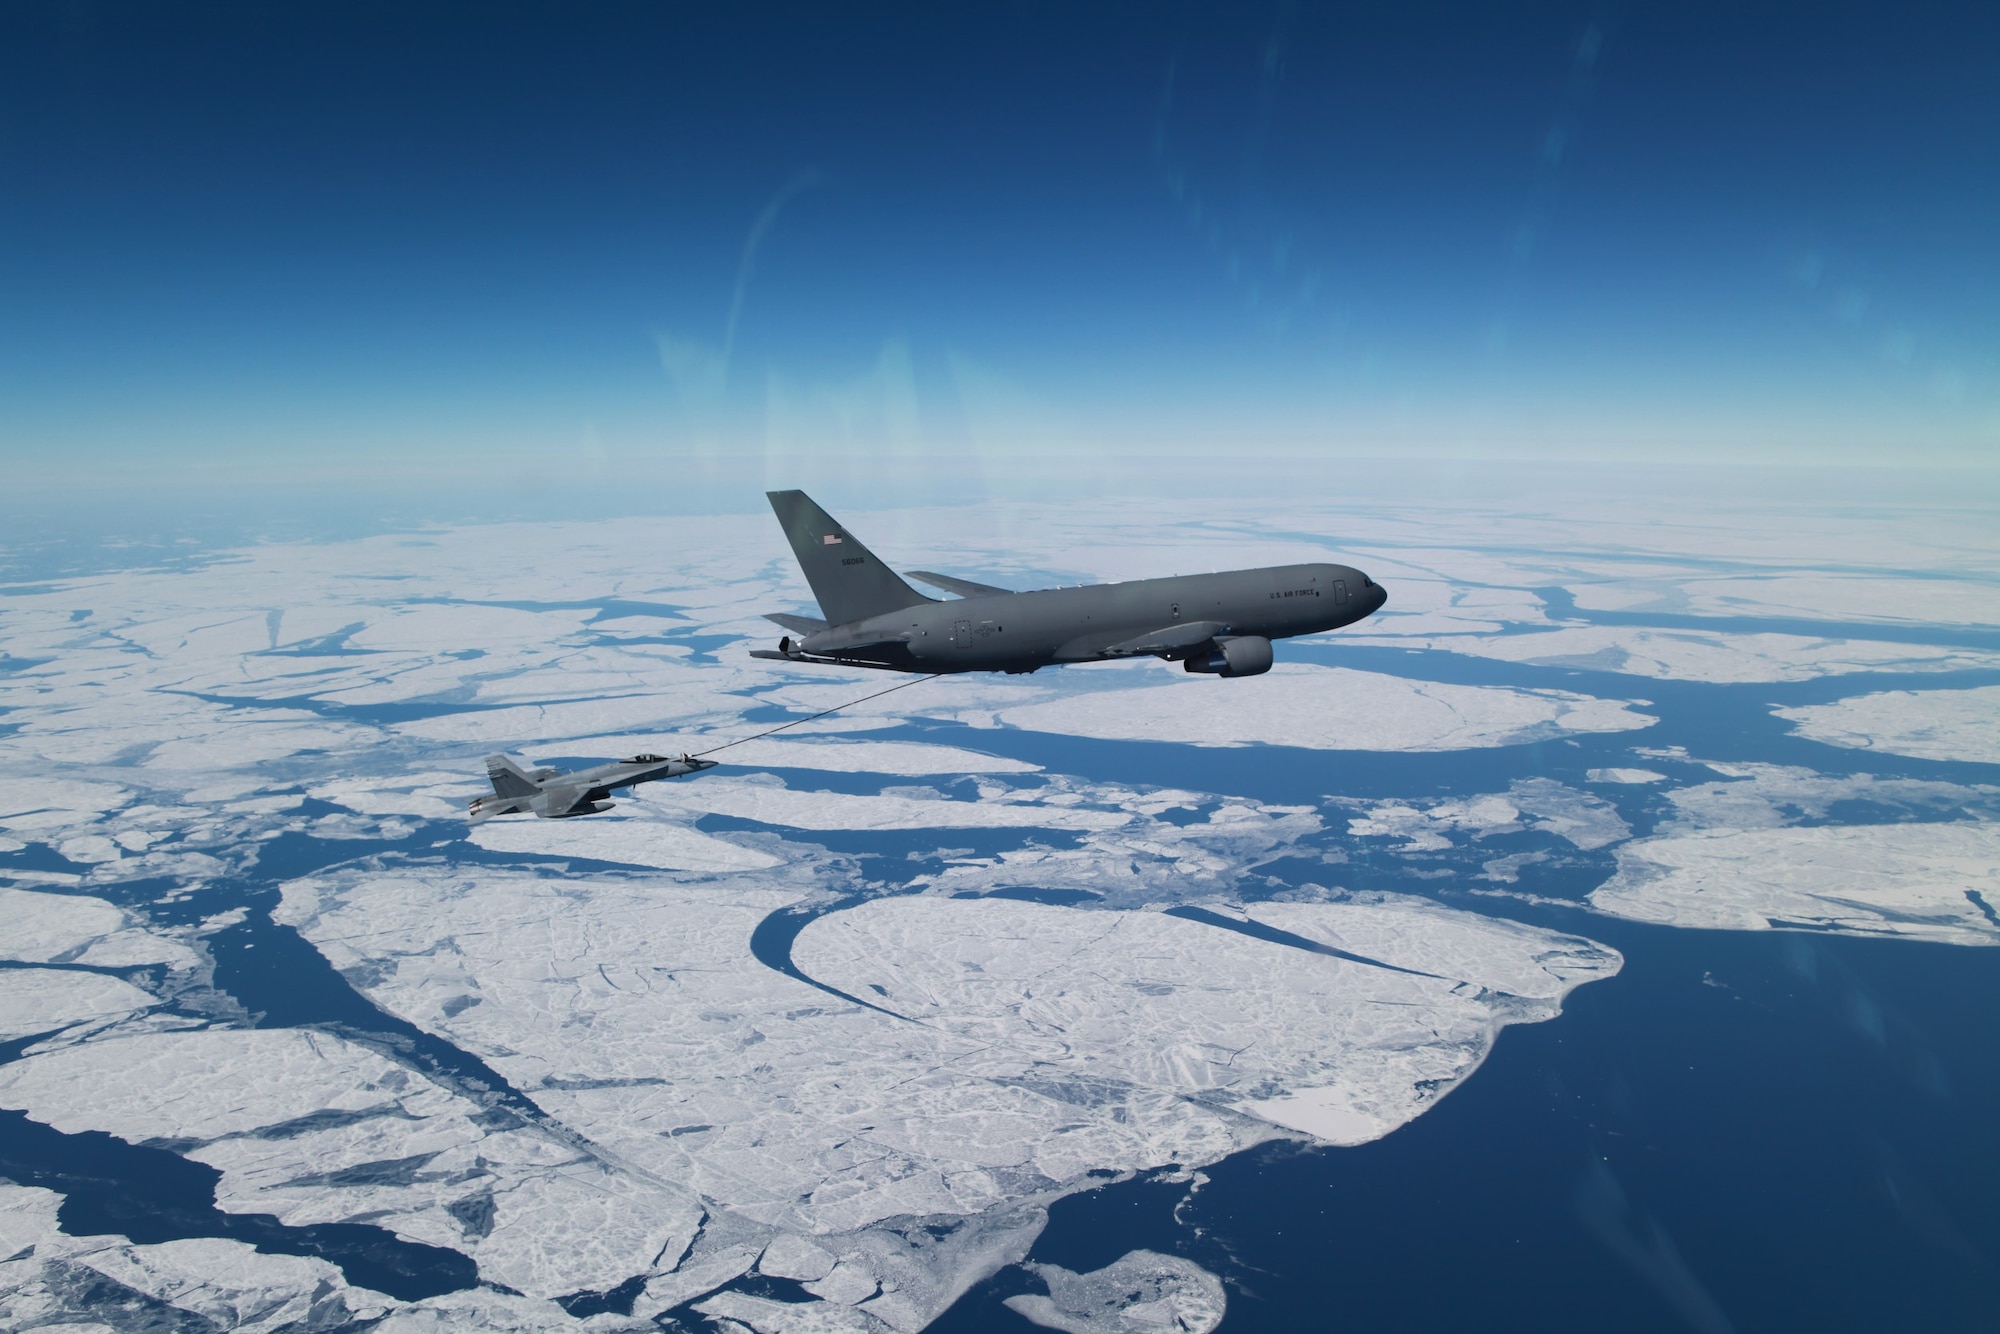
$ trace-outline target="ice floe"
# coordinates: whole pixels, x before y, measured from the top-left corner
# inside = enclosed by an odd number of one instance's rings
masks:
[[[1340,1143],[1375,1138],[1416,1115],[1479,1064],[1499,1024],[1551,1017],[1567,987],[1616,971],[1618,956],[1587,942],[1411,901],[1296,906],[1296,923],[1391,950],[1398,913],[1409,926],[1408,957],[1467,977],[1356,962],[1161,913],[1072,910],[1010,900],[910,896],[868,900],[810,921],[790,948],[799,978],[750,961],[752,934],[797,895],[724,879],[689,885],[599,875],[585,892],[562,876],[484,870],[471,874],[414,869],[316,879],[287,886],[284,915],[386,1008],[479,1053],[558,1121],[646,1176],[683,1183],[765,1242],[734,1262],[690,1254],[688,1264],[746,1270],[761,1250],[788,1274],[835,1262],[814,1280],[898,1329],[918,1327],[1038,1225],[1011,1212],[1095,1179],[1088,1174],[1210,1161],[1289,1128]],[[978,1244],[909,1261],[908,1219],[956,1220]],[[811,1242],[772,1248],[775,1233]],[[673,1293],[671,1270],[652,1281]]]
[[[1019,1077],[1047,1084],[1108,1082],[1117,1087],[1232,1107],[1338,1144],[1376,1138],[1418,1114],[1433,1095],[1477,1066],[1494,1023],[1551,1017],[1553,1008],[1515,1010],[1478,996],[1486,981],[1299,952],[1200,922],[1157,913],[1086,913],[1016,900],[880,899],[817,920],[797,939],[792,957],[809,975],[912,1019],[977,1042],[991,1054],[967,1062],[971,1069],[1031,1061]],[[1283,915],[1338,933],[1354,917],[1379,937],[1398,912],[1405,930],[1451,941],[1458,961],[1484,968],[1518,948],[1562,956],[1570,963],[1558,986],[1538,988],[1553,995],[1616,970],[1616,955],[1593,944],[1499,925],[1493,919],[1406,904],[1286,904]],[[955,1131],[935,1118],[899,1129],[902,1138],[934,1138],[941,1153]],[[1038,1169],[1059,1180],[1069,1175],[1048,1166],[1076,1150],[1057,1141],[1033,1149]],[[1009,1137],[996,1125],[974,1135],[957,1131],[996,1150]]]
[[[1624,785],[1642,785],[1665,781],[1666,775],[1650,769],[1630,767],[1591,768],[1586,775],[1587,781],[1594,783]]]
[[[1757,829],[1716,829],[1633,841],[1618,849],[1618,874],[1589,896],[1593,908],[1617,916],[1684,927],[1745,930],[1792,929],[1925,939],[1965,945],[2000,945],[2000,824],[1960,821],[1859,826],[1837,825]]]
[[[7,923],[0,935],[0,958],[33,963],[76,963],[105,967],[127,967],[159,962],[176,968],[193,967],[199,960],[183,942],[129,925],[125,913],[105,900],[82,895],[49,893],[0,887],[0,921]]]
[[[1107,906],[1138,907],[1169,900],[1231,893],[1234,876],[1289,855],[1320,856],[1301,846],[1325,827],[1315,807],[1278,805],[1231,797],[1200,811],[1201,818],[1177,821],[1157,819],[1163,812],[1202,807],[1205,798],[1187,792],[1125,790],[1057,778],[1038,794],[982,792],[982,801],[1000,801],[1033,794],[1052,804],[1077,796],[1136,816],[1111,828],[1087,832],[1073,841],[1030,839],[1025,846],[996,849],[984,855],[941,847],[935,854],[943,864],[938,872],[912,880],[942,893],[982,893],[1011,888],[1041,889],[1053,886],[1100,896]]]
[[[1222,1322],[1227,1310],[1226,1293],[1219,1278],[1184,1258],[1136,1249],[1100,1270],[1080,1274],[1049,1263],[1024,1266],[1047,1285],[1048,1294],[1021,1294],[1007,1298],[1004,1304],[1034,1324],[1072,1334],[1209,1334]]]
[[[1490,793],[1414,806],[1404,802],[1359,803],[1366,813],[1348,820],[1348,832],[1357,837],[1392,837],[1405,840],[1398,850],[1414,852],[1437,851],[1453,846],[1450,831],[1463,831],[1478,839],[1530,828],[1554,834],[1584,850],[1599,849],[1630,836],[1631,829],[1608,802],[1547,778],[1516,780],[1506,793]]]
[[[747,777],[708,775],[696,782],[648,790],[647,797],[664,808],[727,816],[763,824],[805,830],[880,830],[934,828],[1037,828],[1091,830],[1115,828],[1131,819],[1126,813],[1051,802],[946,799],[934,791],[913,795],[891,792],[869,795],[794,789],[769,776]]]
[[[53,894],[0,887],[0,916],[8,925],[0,937],[0,952],[10,959],[32,962],[67,962],[86,946],[123,928],[125,915],[110,902],[85,896]]]
[[[112,1038],[69,1046],[0,1066],[0,1102],[64,1131],[101,1130],[135,1143],[164,1139],[222,1172],[216,1204],[227,1211],[274,1214],[289,1224],[371,1220],[413,1240],[472,1254],[484,1277],[539,1298],[591,1287],[611,1287],[665,1253],[678,1256],[699,1227],[700,1206],[688,1192],[596,1161],[565,1140],[488,1117],[481,1106],[435,1085],[377,1053],[335,1036],[292,1029],[210,1029]]]
[[[535,817],[508,818],[489,822],[470,830],[468,841],[489,851],[575,858],[656,868],[711,873],[755,870],[780,865],[780,858],[700,832],[682,823],[625,814],[592,819],[586,828],[574,820],[548,820]]]
[[[0,828],[40,836],[40,832],[95,821],[102,813],[117,809],[131,797],[127,788],[107,783],[48,777],[0,779]]]
[[[352,1322],[371,1322],[388,1313],[395,1303],[381,1293],[348,1285],[340,1271],[322,1258],[260,1253],[247,1243],[217,1238],[193,1238],[141,1245],[119,1236],[72,1236],[62,1232],[57,1219],[63,1196],[49,1190],[0,1182],[0,1326],[17,1330],[49,1328],[78,1332],[113,1329],[96,1321],[110,1315],[124,1329],[216,1329],[266,1334],[306,1329],[338,1329]]]
[[[1944,672],[2000,669],[2000,654],[1989,650],[1893,643],[1857,638],[1815,638],[1793,634],[1732,632],[1724,621],[1715,629],[1657,629],[1617,626],[1575,626],[1502,635],[1456,635],[1392,640],[1377,636],[1358,636],[1352,641],[1434,649],[1509,662],[1623,674],[1637,677],[1728,683],[1804,681],[1831,675],[1871,672]]]
[[[1620,702],[1558,691],[1453,685],[1338,668],[1283,662],[1265,676],[1240,681],[1182,677],[1165,684],[1098,690],[992,709],[956,711],[955,717],[976,726],[1003,726],[1092,738],[1154,741],[1170,737],[1180,743],[1210,746],[1270,745],[1349,750],[1433,751],[1507,745],[1575,733],[1606,732],[1643,728],[1656,720]]]
[[[725,763],[738,767],[787,768],[909,776],[1040,772],[1041,766],[1022,760],[984,754],[958,747],[907,742],[857,741],[816,741],[773,739],[754,742],[728,750]]]
[[[1795,733],[1826,744],[1936,760],[2000,764],[2000,685],[1961,690],[1897,691],[1859,695],[1824,704],[1772,710],[1793,724]]]
[[[1834,824],[1837,809],[1848,802],[1887,808],[1895,819],[1936,821],[1960,818],[2000,819],[2000,788],[1915,779],[1883,778],[1867,774],[1830,775],[1795,766],[1708,761],[1703,766],[1718,776],[1714,780],[1665,790],[1662,794],[1673,810],[1672,818],[1662,823],[1657,832],[1668,835],[1692,831],[1774,828],[1806,821]]]
[[[154,996],[116,977],[86,971],[30,968],[0,970],[0,1041],[10,1041],[90,1022],[116,1018],[154,1005]]]
[[[1689,577],[1662,587],[1643,582],[1577,585],[1573,590],[1578,607],[1607,610],[1660,610],[1718,617],[1786,617],[1829,621],[1946,627],[1989,626],[2000,621],[2000,591],[1988,577],[1904,578],[1892,573],[1810,573],[1770,574],[1746,572],[1722,577]]]

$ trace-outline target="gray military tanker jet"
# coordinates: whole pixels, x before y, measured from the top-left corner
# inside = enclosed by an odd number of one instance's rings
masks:
[[[552,768],[525,769],[505,753],[487,757],[487,768],[495,793],[470,799],[467,821],[475,825],[498,815],[531,813],[542,818],[568,818],[612,810],[611,792],[643,783],[695,773],[717,766],[717,762],[684,755],[676,760],[648,753],[570,773]]]
[[[1232,677],[1262,674],[1273,666],[1272,640],[1327,631],[1359,621],[1384,606],[1387,592],[1357,568],[1334,564],[1307,564],[1020,592],[918,570],[909,577],[958,596],[952,601],[935,600],[913,589],[800,490],[766,493],[826,619],[774,613],[766,617],[790,631],[774,650],[751,650],[756,658],[857,666],[926,674],[983,671],[1027,673],[1049,665],[1149,656],[1182,662],[1186,671]]]

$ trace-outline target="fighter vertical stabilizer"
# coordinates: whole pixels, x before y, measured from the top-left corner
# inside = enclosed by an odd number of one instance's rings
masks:
[[[785,490],[766,493],[827,622],[838,626],[935,601],[914,590],[800,490]]]

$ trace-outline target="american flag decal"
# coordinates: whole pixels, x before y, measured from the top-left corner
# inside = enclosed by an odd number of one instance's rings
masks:
[[[825,534],[822,540],[824,545],[837,545],[841,544],[843,539],[837,534],[833,533]]]

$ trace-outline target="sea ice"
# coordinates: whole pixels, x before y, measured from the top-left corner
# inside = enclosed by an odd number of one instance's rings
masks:
[[[1220,1279],[1188,1260],[1147,1250],[1133,1250],[1103,1269],[1080,1274],[1049,1263],[1024,1266],[1044,1281],[1049,1294],[1022,1294],[1006,1298],[1006,1306],[1035,1324],[1070,1334],[1210,1334],[1226,1315],[1226,1294]]]
[[[0,921],[6,921],[6,930],[0,933],[0,956],[24,962],[69,962],[87,946],[122,929],[126,917],[117,907],[101,899],[77,895],[45,893],[0,887]]]
[[[648,1267],[661,1252],[678,1255],[699,1226],[700,1207],[687,1192],[583,1158],[573,1145],[529,1129],[495,1129],[477,1105],[350,1041],[300,1029],[210,1029],[107,1038],[65,1047],[0,1066],[0,1102],[64,1131],[101,1130],[135,1143],[158,1139],[196,1142],[181,1151],[222,1171],[216,1204],[227,1211],[274,1214],[289,1224],[370,1220],[419,1241],[472,1254],[483,1276],[538,1298],[590,1287],[607,1288]],[[452,1206],[469,1217],[485,1214],[484,1226],[469,1229]],[[462,1202],[483,1200],[491,1207],[468,1212]]]
[[[1606,846],[1628,837],[1631,829],[1608,802],[1550,779],[1536,778],[1515,781],[1506,794],[1484,794],[1432,803],[1420,809],[1399,801],[1362,804],[1366,814],[1348,820],[1348,832],[1355,837],[1394,837],[1407,840],[1397,850],[1412,852],[1440,851],[1453,845],[1447,831],[1466,830],[1476,839],[1531,828],[1552,833],[1587,851]]]
[[[701,738],[701,724],[737,718],[746,702],[741,698],[706,692],[699,694],[678,691],[671,693],[652,692],[628,696],[526,705],[480,711],[443,713],[433,717],[395,724],[392,730],[406,737],[435,741],[475,743],[499,747],[546,746],[552,741],[613,733],[657,732],[670,722],[686,729],[672,734],[683,739],[673,750],[696,747]]]
[[[1578,586],[1573,590],[1578,608],[1614,610],[1658,610],[1718,617],[1790,617],[1840,622],[1988,626],[2000,620],[2000,597],[1989,578],[1946,577],[1912,578],[1882,572],[1770,574],[1748,571],[1721,578],[1677,578],[1665,589],[1630,583]]]
[[[0,1041],[11,1041],[88,1022],[113,1018],[153,1006],[156,998],[118,978],[84,971],[29,968],[0,970]]]
[[[1374,642],[1447,651],[1503,661],[1616,673],[1640,677],[1725,683],[1803,681],[1830,675],[1869,672],[1942,672],[2000,668],[2000,655],[1990,651],[1892,643],[1855,638],[1814,638],[1788,634],[1731,632],[1723,620],[1717,630],[1675,630],[1617,626],[1575,626],[1496,636],[1452,635],[1416,640],[1357,637],[1350,642]]]
[[[792,957],[809,975],[983,1048],[958,1067],[973,1072],[1027,1060],[1033,1084],[1093,1083],[1229,1107],[1341,1144],[1376,1138],[1412,1118],[1482,1060],[1495,1023],[1549,1019],[1556,1004],[1517,1006],[1479,997],[1493,986],[1479,973],[1493,965],[1544,1000],[1617,970],[1617,955],[1593,944],[1474,915],[1407,903],[1265,905],[1290,919],[1338,934],[1351,926],[1378,941],[1395,935],[1386,919],[1401,916],[1404,931],[1453,942],[1448,948],[1418,947],[1419,958],[1462,965],[1456,974],[1424,976],[1400,963],[1385,968],[1297,950],[1158,912],[1084,912],[1012,900],[899,897],[875,900],[817,920],[798,937]],[[897,1140],[931,1156],[951,1153],[951,1118],[935,1115],[897,1128]],[[1072,1151],[1058,1141],[1030,1149],[1038,1171],[1058,1181],[1072,1175],[1055,1167]],[[1006,1129],[988,1124],[977,1135],[996,1166],[1008,1161]],[[1566,966],[1507,969],[1506,957],[1525,951]],[[1319,1114],[1329,1089],[1350,1113],[1335,1121]]]
[[[2000,824],[1961,821],[1857,826],[1830,825],[1761,829],[1718,829],[1637,840],[1618,849],[1619,873],[1589,896],[1592,907],[1612,915],[1674,926],[1739,930],[1794,929],[1915,938],[1967,945],[2000,945]]]
[[[90,1318],[116,1311],[126,1328],[239,1331],[243,1334],[278,1334],[307,1329],[338,1329],[351,1321],[372,1322],[394,1304],[382,1294],[348,1285],[338,1268],[320,1258],[260,1253],[246,1243],[216,1238],[193,1238],[141,1245],[119,1236],[70,1236],[59,1229],[58,1212],[63,1197],[52,1191],[0,1182],[0,1326],[16,1330],[50,1328],[69,1333],[111,1329]]]
[[[1773,713],[1794,723],[1794,733],[1831,745],[1879,751],[1927,759],[2000,765],[2000,685],[1961,690],[1895,691],[1853,696],[1825,704],[1773,709]]]
[[[1730,831],[1781,827],[1805,820],[1834,824],[1835,809],[1845,803],[1861,803],[1892,808],[1901,820],[1937,821],[1965,817],[1990,819],[2000,814],[2000,789],[1912,779],[1880,778],[1867,774],[1828,775],[1800,767],[1752,763],[1703,762],[1718,779],[1665,790],[1661,793],[1674,810],[1673,818],[1660,825],[1655,833],[1669,835],[1698,830]]]
[[[1154,741],[1170,735],[1181,743],[1211,746],[1272,745],[1345,750],[1433,751],[1506,745],[1572,733],[1619,731],[1647,727],[1655,720],[1621,702],[1562,692],[1453,685],[1308,664],[1282,663],[1265,676],[1240,681],[1181,677],[1168,683],[1092,691],[994,709],[958,711],[954,716],[975,726],[1005,725],[1027,730],[1106,739]]]
[[[752,962],[750,936],[798,894],[745,877],[690,883],[599,874],[584,889],[564,877],[483,868],[472,874],[412,867],[399,872],[355,872],[287,885],[283,914],[381,1005],[482,1055],[556,1120],[646,1176],[684,1183],[739,1226],[803,1239],[838,1262],[817,1281],[898,1329],[917,1329],[965,1286],[1010,1257],[1040,1224],[1006,1222],[1009,1210],[1088,1183],[1090,1173],[1212,1161],[1287,1127],[1346,1143],[1377,1137],[1414,1116],[1479,1064],[1500,1024],[1551,1016],[1568,986],[1615,971],[1617,956],[1569,937],[1405,901],[1300,907],[1300,916],[1389,951],[1398,912],[1409,924],[1411,958],[1469,976],[1428,976],[1352,962],[1157,913],[1073,910],[1011,900],[905,896],[870,900],[810,921],[790,952],[808,982]],[[898,1219],[957,1219],[989,1244],[914,1260]],[[772,1264],[802,1273],[809,1250],[795,1246]]]
[[[71,779],[52,775],[29,778],[18,777],[0,778],[0,826],[12,829],[41,829],[90,822],[105,812],[115,810],[126,803],[131,794],[126,788],[108,783]]]
[[[696,782],[649,790],[646,796],[661,805],[697,813],[719,814],[768,825],[810,830],[875,830],[941,828],[1034,828],[1102,830],[1126,824],[1131,817],[1125,813],[1034,801],[966,801],[893,794],[868,795],[794,789],[769,776],[747,777],[711,775]]]
[[[1287,1128],[1345,1144],[1389,1133],[1476,1067],[1500,1025],[1552,1016],[1569,987],[1616,970],[1617,956],[1583,941],[1392,897],[1224,906],[1242,876],[1275,857],[1324,857],[1322,809],[1083,782],[1011,758],[866,734],[927,716],[1109,739],[1434,751],[1647,727],[1644,701],[1429,682],[1298,663],[1251,681],[1197,680],[1153,663],[938,681],[728,752],[719,774],[645,790],[609,819],[504,822],[440,843],[287,886],[282,912],[378,1005],[481,1056],[541,1109],[524,1125],[350,1040],[290,1030],[155,1032],[117,1016],[153,998],[100,973],[0,970],[0,1016],[24,1035],[72,1022],[65,1043],[0,1070],[6,1097],[61,1125],[171,1141],[222,1170],[220,1204],[298,1222],[364,1220],[473,1256],[491,1286],[408,1304],[349,1289],[328,1265],[215,1244],[59,1237],[50,1194],[0,1186],[0,1219],[35,1212],[34,1256],[0,1263],[1,1323],[91,1317],[62,1284],[112,1281],[219,1324],[329,1324],[386,1313],[382,1330],[545,1329],[569,1320],[549,1298],[648,1280],[627,1327],[696,1301],[720,1328],[919,1328],[976,1279],[1026,1254],[1049,1200],[1106,1172],[1210,1161]],[[0,787],[0,852],[46,843],[89,871],[15,870],[15,885],[171,882],[170,899],[249,872],[265,837],[393,839],[461,813],[487,748],[600,756],[698,748],[759,731],[758,710],[831,708],[887,684],[880,675],[751,662],[727,636],[769,642],[753,611],[812,605],[767,518],[679,518],[675,568],[660,571],[657,520],[498,525],[334,544],[265,545],[192,572],[126,574],[9,595],[0,746]],[[1164,525],[1155,505],[1005,506],[853,516],[884,551],[1014,587],[1329,556],[1362,564],[1393,589],[1372,641],[1686,679],[1757,682],[1856,671],[1991,667],[2000,655],[1869,641],[1550,624],[1537,588],[1569,586],[1583,606],[1987,623],[1985,528],[1702,513],[1640,526],[1625,512],[1522,514],[1432,499],[1404,511],[1265,506]],[[1992,938],[1986,791],[1739,764],[1660,796],[1674,816],[1623,854],[1597,906],[1663,920]],[[200,955],[100,898],[0,888],[0,950],[26,963],[171,964],[177,988],[201,983]],[[1427,847],[1536,827],[1591,849],[1627,836],[1610,805],[1533,779],[1501,792],[1363,805],[1360,830]],[[1945,758],[1991,758],[1982,692],[1852,700],[1786,713],[1808,735]],[[1203,1327],[1137,1255],[1092,1276],[1049,1271],[1049,1311],[1093,1329]],[[775,830],[940,830],[901,883],[929,894],[832,906],[882,872]],[[744,772],[755,767],[973,780],[856,794]],[[948,895],[1055,884],[1105,896],[1093,911]],[[1798,830],[1851,801],[1891,804],[1924,824]],[[819,1302],[718,1292],[764,1257]],[[1952,570],[1951,585],[1822,573],[1864,550],[1887,568]],[[1191,900],[1307,949],[1137,908]],[[533,855],[674,869],[674,876],[491,865]],[[717,837],[688,827],[709,812],[775,831]],[[1115,1309],[1088,1296],[1105,1276],[1146,1293]],[[952,829],[1060,830],[1062,838],[951,836]],[[1660,781],[1652,770],[1604,769],[1589,782]]]
[[[783,740],[774,738],[750,743],[727,751],[725,763],[738,768],[791,768],[840,772],[866,772],[902,776],[1040,772],[1042,765],[956,747],[912,742]]]
[[[548,820],[535,817],[505,818],[488,822],[470,830],[468,841],[489,851],[569,857],[631,865],[709,873],[757,870],[781,864],[777,857],[699,832],[685,824],[637,815],[593,817],[586,828],[574,820]]]

